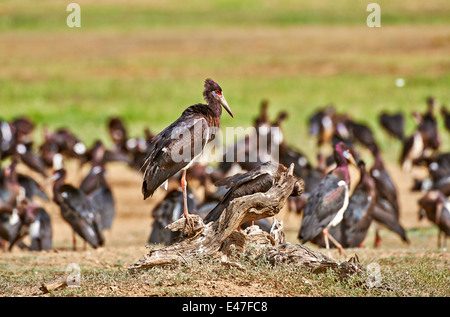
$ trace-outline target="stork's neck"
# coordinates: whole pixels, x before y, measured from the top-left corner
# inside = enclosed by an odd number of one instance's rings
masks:
[[[348,165],[342,165],[335,168],[332,173],[337,177],[345,181],[348,187],[349,185],[350,187],[350,175],[348,167]]]
[[[373,168],[381,170],[382,169],[384,169],[384,165],[381,157],[379,153],[376,153],[374,158],[375,158],[373,166]]]
[[[220,118],[220,117],[222,113],[222,108],[219,102],[210,94],[208,94],[206,98],[205,98],[209,107],[212,109],[216,117],[216,118]]]
[[[61,176],[60,174],[57,179],[54,182],[53,187],[53,191],[55,192],[64,185],[65,181],[65,177],[66,179],[64,172],[61,172]]]

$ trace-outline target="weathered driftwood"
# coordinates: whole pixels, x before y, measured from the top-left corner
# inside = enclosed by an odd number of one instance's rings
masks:
[[[340,267],[337,262],[321,253],[300,245],[294,245],[286,242],[282,225],[274,219],[274,223],[270,234],[261,230],[256,226],[252,226],[244,230],[237,230],[243,223],[268,217],[272,217],[279,213],[295,186],[303,185],[302,181],[293,175],[293,165],[282,174],[277,182],[267,191],[241,197],[234,199],[223,212],[218,220],[204,225],[202,219],[196,215],[192,215],[194,222],[194,231],[184,232],[189,226],[185,226],[185,218],[182,218],[167,226],[171,230],[183,231],[184,235],[180,241],[169,246],[151,250],[136,263],[130,266],[129,269],[139,269],[172,264],[189,263],[192,258],[199,255],[205,255],[216,256],[222,259],[223,264],[243,268],[239,265],[228,260],[234,253],[241,254],[245,252],[255,252],[255,256],[264,256],[273,264],[284,262],[293,263],[299,266],[309,268],[315,268]]]

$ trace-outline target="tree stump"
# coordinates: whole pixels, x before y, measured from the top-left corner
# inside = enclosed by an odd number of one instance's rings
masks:
[[[297,194],[303,193],[304,184],[302,180],[293,175],[293,164],[285,170],[269,190],[233,199],[217,220],[206,225],[198,215],[191,215],[194,223],[194,229],[188,232],[184,217],[167,226],[170,230],[183,232],[181,241],[165,247],[151,250],[136,263],[130,266],[129,270],[148,268],[166,265],[186,263],[198,255],[214,256],[222,259],[222,263],[231,263],[226,260],[232,250],[242,254],[251,246],[263,251],[267,259],[273,264],[287,262],[307,268],[315,268],[340,267],[337,262],[321,253],[312,250],[304,246],[286,243],[282,223],[274,221],[270,234],[261,230],[256,226],[252,226],[243,230],[237,230],[243,223],[277,215],[293,192],[295,186]],[[300,186],[301,192],[297,191]]]

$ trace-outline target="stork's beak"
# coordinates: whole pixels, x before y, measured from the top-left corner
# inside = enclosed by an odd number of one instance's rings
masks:
[[[58,174],[57,172],[53,174],[45,179],[40,186],[41,191],[42,190],[50,183],[54,181],[60,177],[59,172]]]
[[[216,98],[217,98],[220,103],[224,108],[230,115],[233,119],[234,117],[230,108],[224,96],[223,95],[219,95],[214,92],[213,93]]]
[[[346,159],[352,164],[355,166],[359,166],[358,165],[355,159],[351,153],[350,150],[345,150],[343,154]]]

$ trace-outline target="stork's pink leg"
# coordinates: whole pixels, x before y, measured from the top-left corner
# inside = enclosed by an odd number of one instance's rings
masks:
[[[75,252],[76,248],[76,235],[74,230],[72,230],[72,235],[73,249]]]
[[[378,229],[376,229],[375,234],[374,247],[376,248],[380,247],[381,243],[381,237],[380,237]]]
[[[340,254],[346,256],[346,254],[343,247],[342,246],[333,236],[329,234],[327,228],[324,228],[322,231],[325,240],[326,248],[331,258],[331,255],[329,247],[329,239],[331,240],[339,251]]]
[[[326,248],[329,249],[328,231],[327,228],[324,228],[322,231],[323,236],[325,241]]]
[[[191,226],[192,230],[194,227],[191,221],[188,209],[187,196],[187,187],[186,174],[186,170],[183,169],[182,172],[181,183],[183,195],[184,205],[184,215],[186,219],[186,223],[187,223]]]

